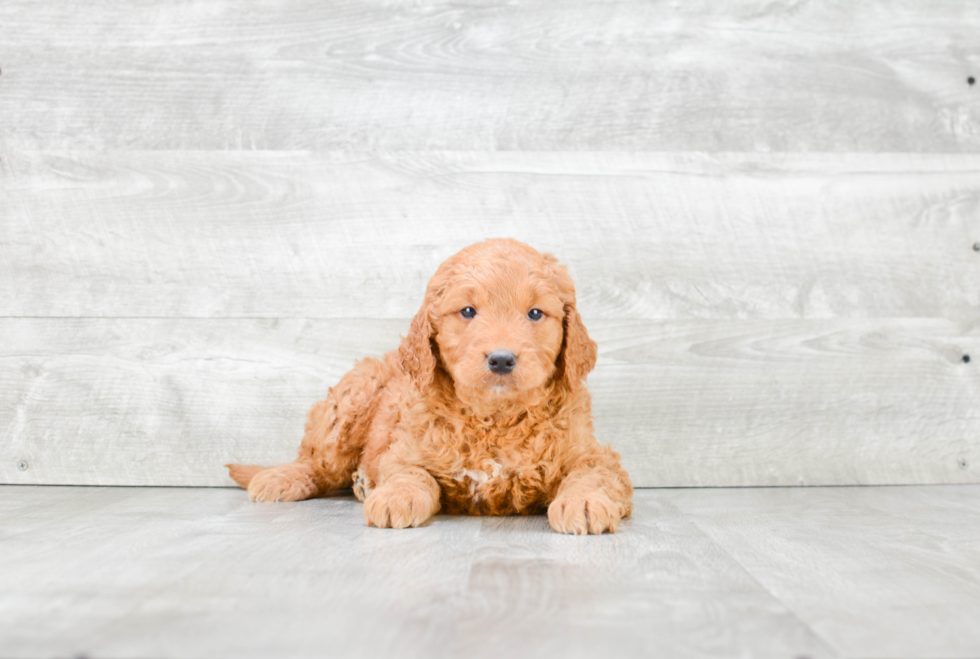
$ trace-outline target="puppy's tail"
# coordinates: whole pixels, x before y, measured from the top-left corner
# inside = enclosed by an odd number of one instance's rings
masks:
[[[268,467],[253,465],[227,464],[223,465],[229,469],[229,474],[234,481],[241,487],[247,489],[249,484],[254,476]]]

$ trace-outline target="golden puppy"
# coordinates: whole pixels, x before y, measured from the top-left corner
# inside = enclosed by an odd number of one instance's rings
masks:
[[[555,259],[514,240],[499,239],[471,245],[443,263],[429,283],[423,303],[400,347],[380,359],[361,360],[309,413],[297,461],[274,468],[227,464],[233,479],[247,489],[252,501],[297,501],[353,485],[370,526],[400,528],[419,525],[438,512],[497,515],[547,513],[553,530],[576,534],[612,532],[631,511],[632,486],[616,452],[597,443],[593,433],[590,396],[583,382],[596,363],[596,349],[576,310],[574,285],[564,266]]]

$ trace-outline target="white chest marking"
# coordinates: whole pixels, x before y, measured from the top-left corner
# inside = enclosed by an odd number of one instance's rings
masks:
[[[479,490],[485,486],[489,482],[499,478],[503,468],[501,464],[491,459],[486,459],[482,464],[485,468],[489,468],[489,471],[485,470],[461,469],[452,473],[453,479],[459,481],[468,481],[470,495],[475,498],[479,497]]]

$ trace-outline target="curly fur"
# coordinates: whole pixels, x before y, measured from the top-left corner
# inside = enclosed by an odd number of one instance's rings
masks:
[[[468,514],[534,514],[546,511],[555,531],[578,534],[614,532],[620,520],[631,513],[632,484],[615,451],[596,442],[593,432],[590,395],[583,383],[596,362],[596,345],[589,337],[576,308],[574,283],[558,260],[513,240],[499,239],[471,245],[443,263],[429,283],[422,305],[399,348],[382,358],[361,360],[309,413],[297,461],[274,468],[228,464],[231,476],[257,501],[297,501],[349,486],[363,502],[367,523],[371,526],[401,528],[420,525],[439,511]],[[517,355],[517,365],[510,374],[494,374],[486,364],[487,354],[504,348]],[[534,307],[545,315],[535,322],[526,315]],[[472,320],[459,313],[467,306],[477,310]]]

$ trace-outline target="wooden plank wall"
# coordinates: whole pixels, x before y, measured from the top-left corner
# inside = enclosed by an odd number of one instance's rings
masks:
[[[437,264],[464,245],[491,236],[512,236],[561,256],[577,279],[583,315],[601,350],[591,379],[599,438],[616,446],[640,486],[762,485],[980,482],[980,106],[979,4],[965,0],[934,3],[658,2],[400,2],[287,0],[277,3],[95,1],[84,6],[8,1],[0,4],[0,483],[228,485],[221,463],[291,460],[307,408],[360,357],[394,347]]]

